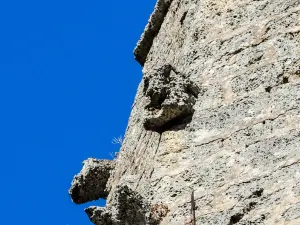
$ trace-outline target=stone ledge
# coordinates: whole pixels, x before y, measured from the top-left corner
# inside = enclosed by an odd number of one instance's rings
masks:
[[[74,177],[71,188],[70,187],[69,193],[74,203],[79,204],[85,203],[90,201],[97,200],[100,198],[106,199],[108,195],[108,191],[106,189],[106,185],[110,175],[111,170],[113,170],[115,165],[114,161],[106,160],[99,160],[90,158],[83,162],[83,167],[79,174]]]
[[[148,54],[152,46],[154,38],[156,37],[160,29],[165,17],[172,2],[172,0],[158,0],[158,1],[155,7],[154,11],[150,17],[150,18],[139,41],[138,42],[136,48],[134,49],[134,53],[135,59],[139,62],[141,66],[143,66],[146,60]]]

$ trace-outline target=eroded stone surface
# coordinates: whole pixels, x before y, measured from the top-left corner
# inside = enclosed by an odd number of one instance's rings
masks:
[[[107,199],[105,198],[108,196],[108,192],[106,189],[106,185],[110,175],[111,170],[114,168],[114,162],[109,160],[98,160],[93,158],[89,158],[83,162],[83,167],[79,174],[74,177],[69,193],[74,203],[79,204],[85,203],[94,200],[101,198]]]
[[[91,221],[96,225],[113,225],[136,224],[140,224],[157,225],[163,217],[167,216],[168,210],[163,204],[158,204],[151,206],[148,201],[141,196],[141,195],[134,191],[126,185],[121,185],[123,186],[118,186],[116,190],[113,194],[113,199],[112,204],[107,206],[106,208],[93,206],[86,209],[85,210]]]
[[[170,124],[172,121],[173,123],[176,118],[175,125],[180,118],[182,120],[190,116],[192,116],[194,111],[193,106],[196,102],[199,92],[199,88],[191,81],[184,75],[177,71],[171,66],[172,65],[167,64],[153,71],[153,73],[144,76],[144,94],[148,99],[149,103],[145,106],[146,114],[144,124],[144,128],[152,130],[162,130],[164,125]]]
[[[92,206],[85,209],[86,214],[87,214],[91,221],[92,222],[96,225],[111,225],[113,224],[112,220],[111,216],[112,218],[111,212],[110,212],[104,207],[103,207]]]
[[[146,199],[149,205],[162,204],[168,209],[168,213],[160,219],[159,225],[176,225],[189,224],[191,219],[190,204],[190,193],[195,191],[197,225],[242,225],[246,224],[265,225],[300,225],[299,209],[300,195],[300,71],[300,0],[173,0],[156,36],[153,40],[143,68],[144,78],[139,87],[122,147],[116,162],[116,166],[108,182],[109,195],[107,199],[107,208],[117,203],[115,194],[119,186],[129,181],[134,192]],[[165,89],[163,83],[169,84],[162,75],[156,76],[161,71],[169,71],[167,65],[172,65],[174,72],[169,73],[176,79],[182,80],[181,76],[199,87],[200,92],[196,98],[190,123],[180,129],[167,129],[162,132],[145,129],[144,122],[158,114],[151,117],[145,116],[145,108],[163,102],[159,100]],[[139,221],[130,223],[134,225],[141,225],[146,223]],[[147,78],[155,75],[158,79]],[[159,120],[154,122],[161,125]]]
[[[143,69],[145,77],[155,72],[164,65],[170,64],[198,86],[201,91],[193,107],[194,111],[191,122],[182,130],[168,130],[159,134],[149,131],[144,131],[141,125],[142,109],[148,103],[143,99],[144,83],[140,85],[135,102],[114,178],[109,181],[111,190],[127,176],[136,176],[137,191],[153,202],[160,200],[171,210],[160,224],[183,225],[190,217],[190,208],[189,197],[192,189],[195,189],[197,224],[205,225],[256,224],[272,225],[277,224],[300,224],[296,211],[299,199],[299,155],[300,110],[299,106],[300,92],[300,78],[299,74],[300,58],[300,23],[300,0],[264,0],[260,1],[248,0],[237,1],[201,0],[174,0],[171,5],[158,34],[154,40]],[[262,191],[260,197],[256,193]]]
[[[158,0],[153,13],[152,14],[138,43],[135,49],[134,50],[135,59],[143,66],[146,60],[148,54],[150,50],[154,39],[157,35],[160,29],[166,15],[168,11],[170,5],[173,0]]]

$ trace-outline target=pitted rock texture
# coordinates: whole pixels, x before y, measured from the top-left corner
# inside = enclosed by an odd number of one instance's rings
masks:
[[[158,225],[178,225],[189,224],[191,213],[190,194],[195,191],[196,225],[296,225],[300,224],[300,96],[300,0],[173,0],[170,5],[158,32],[153,40],[143,68],[144,78],[138,89],[123,144],[114,169],[107,184],[109,195],[107,199],[107,208],[117,203],[115,194],[119,186],[129,183],[136,194],[144,197],[149,205],[162,204],[169,210],[161,219]],[[199,88],[199,93],[192,108],[191,120],[179,129],[166,129],[161,132],[145,128],[144,123],[151,118],[144,111],[151,106],[151,100],[155,104],[163,102],[154,97],[170,87],[170,83],[158,73],[169,65],[174,69],[170,76],[175,80],[191,82]],[[146,225],[143,221],[132,221],[131,225]],[[154,124],[161,125],[158,119]]]
[[[106,207],[97,207],[93,206],[86,209],[85,210],[91,221],[96,225],[113,225],[136,224],[142,224],[157,225],[160,221],[162,217],[168,213],[168,209],[161,204],[152,206],[141,196],[126,185],[118,186],[116,190],[113,194],[113,204]]]
[[[114,168],[114,162],[109,160],[98,160],[93,158],[89,158],[83,162],[83,167],[79,174],[74,177],[71,188],[70,187],[69,193],[74,203],[79,204],[85,203],[93,200],[97,200],[100,198],[107,199],[108,193],[106,189],[106,185],[110,175],[111,170]]]
[[[91,207],[86,208],[85,211],[88,216],[89,217],[91,222],[92,222],[96,225],[113,225],[112,218],[111,212],[110,212],[104,207],[91,206]]]
[[[147,129],[159,131],[163,131],[164,127],[169,124],[169,127],[176,118],[175,124],[179,122],[179,119],[184,119],[192,115],[194,111],[193,106],[196,102],[199,92],[199,88],[185,76],[175,70],[172,66],[167,64],[153,71],[153,73],[149,75],[144,75],[144,94],[148,99],[149,103],[145,107],[147,116],[145,116],[144,127]]]
[[[137,45],[135,49],[134,50],[135,59],[143,66],[146,60],[148,54],[150,50],[154,39],[157,35],[160,29],[171,3],[174,0],[158,0],[158,1],[153,12]]]

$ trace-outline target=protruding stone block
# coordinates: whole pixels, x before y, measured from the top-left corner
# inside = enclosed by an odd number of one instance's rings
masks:
[[[137,44],[136,48],[134,50],[135,59],[143,66],[146,60],[148,54],[150,50],[154,39],[157,35],[160,29],[172,1],[173,0],[158,0],[158,1],[145,29],[140,39]]]
[[[154,72],[149,75],[146,74],[144,77],[144,94],[148,99],[149,101],[145,108],[146,110],[146,114],[144,122],[144,125],[146,129],[158,131],[162,129],[163,126],[172,121],[176,119],[183,119],[193,114],[194,111],[193,106],[195,103],[199,93],[199,88],[187,77],[183,74],[175,70],[171,65],[167,64],[157,69],[154,69]]]
[[[91,206],[91,207],[86,208],[85,211],[90,219],[92,223],[93,223],[96,225],[112,225],[113,223],[112,224],[111,214],[106,208],[102,207]]]
[[[100,198],[106,199],[108,195],[108,191],[106,189],[106,185],[110,175],[111,170],[114,168],[114,162],[109,160],[99,160],[91,158],[83,162],[83,167],[80,173],[73,178],[71,189],[70,187],[69,193],[74,203],[79,204],[85,203],[90,201],[97,200]]]
[[[113,197],[112,204],[105,208],[92,206],[84,210],[95,225],[121,225],[128,224],[151,225],[158,225],[162,218],[166,216],[169,211],[167,207],[163,205],[158,204],[151,206],[148,201],[139,194],[126,185],[119,185],[113,194],[112,199]]]

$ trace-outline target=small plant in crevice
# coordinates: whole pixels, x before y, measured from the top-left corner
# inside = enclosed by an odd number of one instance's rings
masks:
[[[120,147],[122,146],[124,139],[122,135],[118,136],[120,137],[114,137],[112,140],[112,144],[116,145],[120,145]],[[119,154],[119,152],[117,151],[113,152],[109,152],[110,157],[114,160],[114,159],[118,158]]]
[[[114,137],[112,140],[112,144],[117,144],[122,145],[123,141],[123,136],[120,135],[119,137]]]

